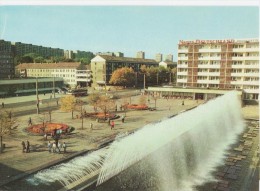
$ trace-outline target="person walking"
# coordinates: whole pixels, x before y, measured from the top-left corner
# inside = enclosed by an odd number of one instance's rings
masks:
[[[4,108],[4,102],[2,102],[2,108]]]
[[[44,135],[44,140],[47,141],[47,138],[48,136],[46,132]]]
[[[24,153],[26,150],[26,146],[24,141],[22,141],[21,145],[22,143],[22,152]]]
[[[55,153],[56,153],[56,144],[57,143],[53,142],[52,147],[52,152]]]
[[[31,117],[29,117],[28,123],[28,127],[30,125],[32,125],[32,121]]]
[[[64,141],[62,147],[64,149],[64,153],[66,153],[66,147],[67,147]]]
[[[60,143],[60,142],[58,142],[57,149],[58,149],[58,153],[59,153],[62,151],[60,150],[62,146]]]
[[[29,153],[30,151],[30,143],[27,139],[26,144],[26,153]]]
[[[112,121],[111,124],[111,131],[113,129],[115,125],[114,121]]]
[[[52,143],[49,141],[47,146],[48,148],[49,153],[51,153]]]
[[[93,123],[90,123],[90,130],[93,130]]]
[[[125,115],[123,115],[122,118],[122,123],[124,123],[125,119]]]

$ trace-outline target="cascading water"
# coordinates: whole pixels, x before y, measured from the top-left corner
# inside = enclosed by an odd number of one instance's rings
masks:
[[[186,190],[184,191],[193,190],[194,186],[199,185],[205,182],[213,179],[210,174],[223,160],[226,151],[230,145],[236,141],[237,134],[242,132],[244,125],[241,114],[240,105],[236,92],[230,92],[223,96],[215,99],[190,111],[181,114],[173,118],[165,120],[156,124],[150,124],[133,134],[113,143],[110,147],[104,163],[100,172],[97,184],[99,185],[118,174],[132,165],[144,158],[149,161],[149,168],[153,168],[153,174],[156,173],[158,178],[157,183],[159,187],[158,190]]]
[[[230,92],[225,95],[215,99],[194,109],[181,114],[173,118],[167,119],[157,123],[147,125],[141,129],[132,134],[127,136],[123,135],[112,143],[108,148],[99,150],[82,157],[78,157],[67,163],[62,164],[40,172],[27,180],[33,184],[46,183],[51,184],[55,182],[59,182],[66,187],[70,184],[98,170],[99,176],[97,182],[98,187],[102,187],[104,182],[113,177],[116,179],[116,185],[119,185],[120,189],[116,188],[114,190],[157,190],[161,191],[178,190],[192,191],[195,185],[199,185],[206,181],[213,180],[210,174],[219,164],[223,163],[223,159],[230,144],[234,143],[238,134],[242,132],[244,128],[244,124],[241,115],[240,103],[238,98],[236,92]],[[114,189],[109,184],[109,191]],[[126,179],[129,184],[124,183]],[[135,184],[135,187],[130,187]]]

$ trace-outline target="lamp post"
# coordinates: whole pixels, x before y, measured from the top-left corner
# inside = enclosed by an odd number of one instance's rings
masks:
[[[55,97],[55,77],[53,75],[53,89],[54,99]]]
[[[39,110],[39,101],[38,88],[38,79],[36,76],[36,97],[37,101],[36,102],[37,113],[38,115],[40,111]]]
[[[144,81],[143,88],[145,92],[145,87],[146,79],[145,72],[144,74]]]

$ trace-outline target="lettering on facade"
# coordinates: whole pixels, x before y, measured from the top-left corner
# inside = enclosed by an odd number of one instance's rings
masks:
[[[196,40],[188,41],[180,40],[179,43],[180,45],[189,44],[213,44],[213,43],[217,44],[226,43],[224,44],[229,43],[233,43],[236,41],[233,39],[228,39],[224,40]]]

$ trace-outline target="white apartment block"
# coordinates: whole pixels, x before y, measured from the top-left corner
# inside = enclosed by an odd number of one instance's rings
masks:
[[[237,39],[232,39],[228,40],[197,40],[187,41],[181,40],[178,45],[177,86],[217,89],[242,89],[244,92],[243,100],[259,100],[259,39],[245,39],[241,40]]]
[[[69,62],[65,63],[29,63],[19,64],[16,68],[17,72],[19,73],[21,77],[59,77],[63,78],[64,82],[64,84],[68,85],[73,88],[74,88],[79,85],[81,86],[85,86],[89,84],[91,80],[90,70],[83,69],[80,69],[80,63],[72,62]]]

